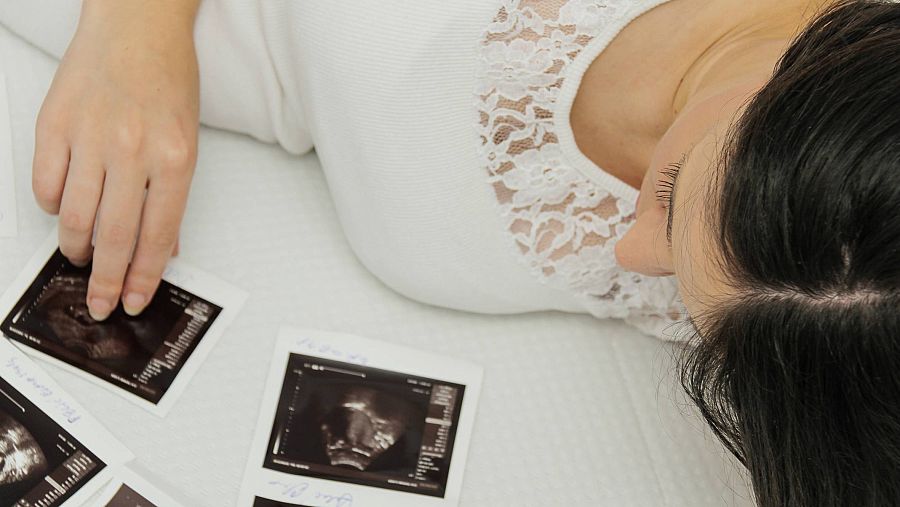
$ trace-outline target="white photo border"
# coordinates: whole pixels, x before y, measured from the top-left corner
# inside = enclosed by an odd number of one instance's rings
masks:
[[[107,388],[159,417],[164,417],[170,411],[218,341],[239,312],[248,297],[246,292],[177,258],[171,258],[163,276],[164,280],[222,308],[220,313],[204,334],[160,400],[156,404],[41,351],[15,341],[12,342],[27,353],[99,386]],[[18,276],[0,298],[0,320],[5,319],[28,289],[58,247],[58,228],[54,228]]]
[[[282,327],[278,333],[255,432],[238,502],[238,506],[253,506],[254,497],[258,496],[285,503],[333,507],[348,507],[352,505],[390,505],[394,507],[449,507],[458,505],[462,483],[483,377],[483,368],[475,364],[349,334]],[[463,385],[465,389],[460,412],[444,497],[437,497],[306,476],[299,476],[268,469],[262,467],[275,417],[289,356],[293,353],[352,363],[414,376],[420,376]]]

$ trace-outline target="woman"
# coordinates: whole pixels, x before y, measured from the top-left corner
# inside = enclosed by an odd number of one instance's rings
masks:
[[[900,354],[898,296],[900,121],[900,6],[885,1],[733,0],[536,0],[429,2],[204,2],[197,16],[197,0],[85,0],[78,25],[38,119],[34,174],[36,197],[45,210],[61,213],[61,249],[74,262],[94,262],[88,299],[93,317],[103,320],[121,299],[129,314],[141,311],[175,245],[195,157],[197,121],[241,131],[299,153],[315,145],[348,238],[362,262],[389,285],[417,300],[455,308],[496,313],[554,309],[623,318],[656,335],[684,316],[697,346],[686,351],[682,381],[718,435],[749,469],[759,506],[885,506],[900,503]],[[0,20],[52,54],[61,55],[71,31],[62,28],[77,17],[77,2],[61,0],[52,12],[62,25],[53,31],[26,1],[0,5]]]

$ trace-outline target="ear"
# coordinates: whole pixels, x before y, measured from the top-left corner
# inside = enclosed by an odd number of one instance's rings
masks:
[[[672,253],[666,239],[666,225],[667,213],[665,209],[660,206],[650,206],[647,210],[640,214],[631,228],[615,245],[615,253],[617,261],[625,270],[639,273],[649,276],[667,276],[674,275],[674,263]]]

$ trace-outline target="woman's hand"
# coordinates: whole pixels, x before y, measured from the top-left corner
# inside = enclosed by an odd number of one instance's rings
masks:
[[[166,264],[176,245],[196,159],[199,106],[199,78],[192,31],[199,0],[85,0],[77,32],[60,64],[37,120],[32,189],[41,208],[59,216],[59,242],[62,253],[78,266],[94,260],[86,299],[92,318],[105,320],[121,299],[129,315],[141,312],[156,290]]]

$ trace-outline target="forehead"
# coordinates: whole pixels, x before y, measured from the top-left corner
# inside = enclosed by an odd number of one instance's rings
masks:
[[[695,315],[706,305],[722,299],[727,293],[724,282],[725,277],[718,262],[719,250],[716,241],[714,205],[717,193],[719,159],[725,136],[725,131],[715,128],[709,130],[693,147],[679,174],[673,205],[672,230],[672,248],[673,262],[683,300],[691,315]]]

